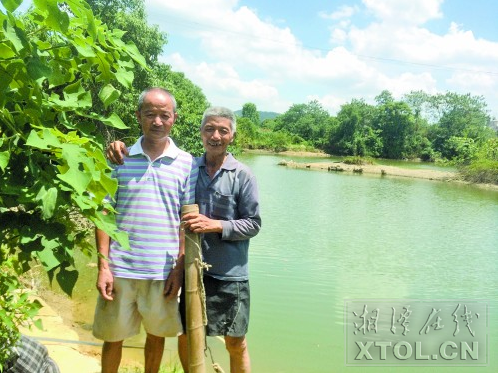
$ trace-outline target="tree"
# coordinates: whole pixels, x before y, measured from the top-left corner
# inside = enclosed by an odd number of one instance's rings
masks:
[[[470,94],[462,95],[454,93],[447,93],[443,95],[440,94],[433,97],[431,102],[432,108],[439,116],[438,123],[433,127],[429,133],[430,138],[434,145],[435,150],[439,152],[446,158],[450,159],[455,158],[454,147],[448,148],[447,143],[451,137],[456,137],[471,138],[478,146],[494,136],[493,131],[488,127],[489,117],[486,110],[487,106],[482,96],[471,96]]]
[[[253,123],[258,126],[260,125],[260,117],[255,104],[251,103],[247,103],[243,105],[242,112],[242,117],[248,119]]]
[[[411,142],[415,134],[414,127],[414,119],[410,108],[406,103],[400,102],[390,102],[377,107],[377,114],[375,120],[374,128],[380,130],[380,135],[382,139],[383,146],[381,155],[386,158],[395,159],[400,159],[408,157],[412,153]]]
[[[378,106],[386,105],[387,104],[394,103],[394,98],[391,92],[387,90],[383,90],[379,95],[375,97],[375,100]]]
[[[237,130],[235,140],[237,145],[242,149],[247,148],[252,148],[254,144],[258,142],[258,127],[249,119],[245,117],[237,119]]]
[[[29,12],[21,17],[13,13],[22,1],[1,0],[7,13],[0,11],[0,20],[3,26],[0,30],[0,125],[0,264],[3,283],[9,283],[9,289],[20,286],[17,277],[28,270],[33,262],[40,263],[51,279],[55,278],[69,295],[78,276],[74,267],[73,254],[76,247],[81,247],[84,252],[89,253],[90,247],[86,240],[87,232],[79,223],[82,215],[127,247],[127,236],[117,231],[112,207],[104,197],[115,194],[116,182],[110,178],[110,171],[103,153],[103,138],[93,121],[99,121],[110,127],[124,129],[125,125],[115,113],[103,114],[95,110],[96,102],[89,91],[89,87],[101,86],[96,98],[105,110],[120,97],[120,91],[114,87],[119,84],[127,88],[131,86],[135,62],[145,67],[145,61],[134,44],[122,41],[123,31],[110,29],[94,16],[87,3],[83,0],[57,1],[35,1]],[[5,305],[14,307],[15,313],[0,312],[1,335],[1,346],[14,345],[17,335],[16,313],[29,314],[31,309],[28,301],[17,303],[1,291],[0,302],[5,311]],[[104,207],[110,211],[106,216],[101,213]],[[0,366],[7,356],[0,354]]]
[[[336,118],[336,124],[330,132],[327,142],[326,150],[331,154],[343,155],[378,156],[382,148],[382,142],[377,132],[372,127],[372,123],[375,113],[375,108],[367,104],[362,100],[352,100],[351,103],[343,105]]]
[[[275,120],[274,131],[285,131],[291,134],[295,134],[299,136],[303,139],[312,143],[319,148],[323,148],[325,141],[325,135],[327,131],[327,126],[330,116],[327,111],[324,110],[319,102],[315,100],[307,104],[298,104],[292,105],[287,112],[279,116]]]
[[[430,111],[431,96],[425,92],[421,91],[413,91],[403,96],[402,101],[408,104],[411,109],[414,116],[417,122],[422,121],[426,123],[430,122],[431,110]],[[436,121],[433,119],[432,123]]]

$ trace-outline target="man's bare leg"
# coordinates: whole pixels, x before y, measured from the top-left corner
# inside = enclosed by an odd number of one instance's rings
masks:
[[[122,355],[122,347],[123,341],[116,342],[104,342],[102,350],[102,356],[101,361],[102,369],[102,373],[117,373],[120,363]]]
[[[153,334],[147,334],[145,345],[144,353],[145,357],[145,373],[157,373],[159,370],[164,350],[165,338],[152,335]]]
[[[250,359],[247,344],[246,337],[235,337],[225,336],[225,344],[230,356],[230,373],[250,373],[251,369],[250,364]]]
[[[187,335],[185,334],[181,334],[178,338],[178,353],[181,364],[184,372],[187,373],[189,372],[188,359],[188,344]]]

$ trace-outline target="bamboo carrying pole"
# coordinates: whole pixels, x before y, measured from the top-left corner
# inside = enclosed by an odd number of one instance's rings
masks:
[[[185,268],[185,278],[186,320],[188,351],[188,364],[190,373],[205,373],[205,363],[204,359],[205,341],[205,330],[203,314],[203,304],[204,300],[200,286],[202,282],[201,273],[201,266],[200,239],[198,234],[191,232],[187,229],[185,232],[185,258],[184,262]],[[199,213],[199,209],[197,204],[188,205],[182,206],[181,211],[182,217],[188,213]]]

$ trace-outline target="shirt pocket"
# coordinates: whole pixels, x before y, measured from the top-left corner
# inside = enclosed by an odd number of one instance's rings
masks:
[[[212,196],[212,201],[211,199],[212,207],[211,214],[213,218],[223,220],[232,220],[236,218],[236,204],[235,199],[233,195],[226,195],[216,192]]]

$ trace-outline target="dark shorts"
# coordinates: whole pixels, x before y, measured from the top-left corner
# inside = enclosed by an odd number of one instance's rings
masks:
[[[221,336],[241,337],[247,335],[249,320],[250,296],[249,281],[225,281],[216,279],[209,276],[204,276],[203,280],[206,294],[206,304],[208,323],[206,327],[206,336]],[[184,332],[186,329],[186,324],[185,301],[183,290],[180,296],[180,311]]]

